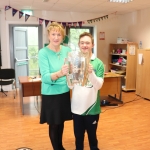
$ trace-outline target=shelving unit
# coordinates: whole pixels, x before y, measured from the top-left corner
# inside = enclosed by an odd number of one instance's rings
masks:
[[[124,78],[122,80],[122,90],[127,91],[132,91],[136,89],[136,66],[137,54],[138,44],[133,42],[129,42],[126,44],[110,44],[109,53],[109,70],[112,72],[118,73],[124,75]]]

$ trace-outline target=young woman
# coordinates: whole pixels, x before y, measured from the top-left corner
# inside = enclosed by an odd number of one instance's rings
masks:
[[[42,95],[42,104],[40,118],[40,122],[41,124],[46,123],[49,125],[49,136],[54,150],[65,150],[62,144],[62,138],[64,126],[64,121],[72,119],[70,99],[70,92],[66,82],[66,75],[68,72],[68,65],[64,65],[64,61],[67,56],[67,55],[70,50],[70,48],[60,45],[63,40],[64,36],[65,36],[63,27],[59,24],[55,22],[52,22],[48,28],[48,37],[50,42],[48,46],[43,48],[39,51],[38,57],[42,83],[41,93]]]
[[[92,53],[92,49],[94,45],[94,41],[92,35],[90,34],[85,32],[79,36],[79,46],[80,50],[84,53],[90,53],[90,59],[91,57],[90,63],[88,67],[89,76],[88,79],[88,86],[86,86],[74,85],[73,89],[72,90],[72,94],[71,107],[73,115],[74,133],[76,141],[75,143],[76,147],[76,150],[83,150],[84,148],[84,135],[85,131],[87,131],[90,148],[90,150],[99,150],[98,146],[98,142],[96,134],[96,132],[98,124],[100,111],[100,95],[99,90],[102,86],[103,84],[104,70],[104,66],[101,60],[95,57]]]

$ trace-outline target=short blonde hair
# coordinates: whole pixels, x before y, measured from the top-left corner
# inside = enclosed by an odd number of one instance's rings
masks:
[[[60,24],[56,22],[52,22],[48,27],[47,29],[48,33],[49,34],[51,30],[60,31],[63,37],[64,40],[65,35],[65,31],[63,26]]]
[[[94,44],[94,40],[93,36],[89,33],[87,32],[83,32],[85,33],[80,34],[79,39],[79,43],[80,41],[80,39],[85,36],[87,36],[91,38],[92,44]]]

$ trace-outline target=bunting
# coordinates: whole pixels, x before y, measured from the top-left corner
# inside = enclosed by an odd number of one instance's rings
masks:
[[[104,19],[108,19],[108,15],[104,16],[97,18],[89,20],[86,21],[89,23],[96,22]]]
[[[72,22],[68,22],[69,29],[72,25]]]
[[[9,6],[5,6],[5,11],[9,10],[11,7]]]
[[[12,9],[12,16],[13,16],[19,11],[13,8]]]
[[[77,26],[77,22],[73,22],[73,26],[76,27]]]
[[[45,26],[46,28],[49,23],[49,20],[45,20]]]
[[[31,15],[25,14],[25,23],[27,21],[30,16]]]
[[[23,15],[24,13],[20,11],[19,12],[19,20]]]
[[[44,19],[40,18],[39,19],[39,24],[42,25]]]
[[[82,21],[78,22],[78,23],[81,29],[82,25]]]
[[[62,22],[63,27],[66,28],[66,22]]]
[[[62,24],[65,29],[67,25],[70,29],[71,26],[77,27],[75,26],[79,25],[80,29],[84,23],[85,25],[85,22],[89,23],[89,24],[93,22],[97,22],[101,20],[108,19],[108,15],[104,15],[106,16],[97,17],[99,18],[90,19],[86,21],[72,22],[57,22],[61,24]],[[5,6],[5,11],[10,10],[8,9],[12,8],[12,16],[13,16],[19,11],[19,20],[23,15],[24,13],[16,9],[15,9],[10,6]],[[41,18],[37,18],[39,19],[39,23],[41,26],[44,20],[45,22],[45,27],[48,27],[46,26],[50,23],[49,22],[53,23],[51,22],[56,22],[54,21],[46,20]],[[30,16],[31,15],[25,14],[25,21],[27,21]],[[115,14],[116,16],[116,12],[112,13],[110,14]]]

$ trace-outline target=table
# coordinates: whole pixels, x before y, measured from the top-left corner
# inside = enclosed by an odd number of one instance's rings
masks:
[[[101,89],[100,88],[100,93],[101,97],[103,95],[107,95],[121,102],[122,103],[123,103],[122,98],[122,77],[125,77],[122,75],[113,73],[109,72],[110,73],[106,73],[104,77],[104,83]],[[117,93],[119,96],[119,98],[116,97]],[[113,95],[115,96],[112,96]]]
[[[20,97],[20,101],[22,112],[22,114],[24,114],[23,99],[23,97],[36,96],[42,95],[41,94],[41,82],[40,80],[32,79],[27,76],[22,76],[18,77],[19,79],[19,89]]]
[[[122,96],[121,81],[121,77],[123,77],[123,75],[121,75],[113,73],[106,73],[104,77],[104,83],[100,91],[100,94],[103,95],[108,95],[122,102]],[[32,79],[26,76],[20,76],[19,79],[19,87],[20,97],[20,101],[22,112],[22,114],[24,114],[23,99],[23,97],[36,96],[42,95],[41,94],[41,82],[40,80]],[[119,98],[116,97],[116,94],[119,94]],[[113,95],[115,96],[112,96]]]

